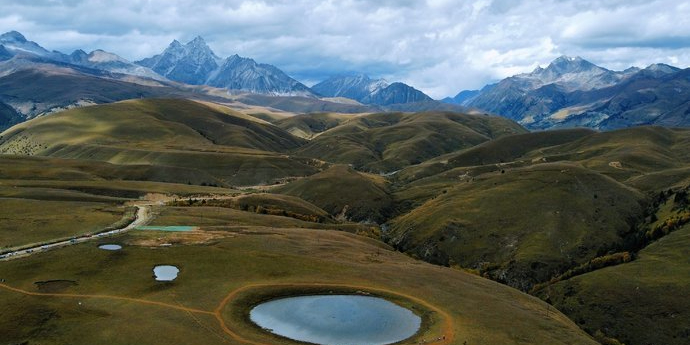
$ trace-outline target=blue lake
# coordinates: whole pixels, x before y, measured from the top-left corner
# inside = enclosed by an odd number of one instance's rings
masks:
[[[154,267],[153,272],[154,270],[155,280],[158,281],[170,281],[175,280],[179,272],[179,270],[177,267],[169,265],[160,265]]]
[[[384,299],[375,297],[355,295],[315,295],[283,298],[259,304],[250,311],[250,318],[254,323],[272,333],[294,340],[326,345],[379,345],[395,343],[413,336],[418,330],[422,319],[411,311]]]
[[[122,249],[122,247],[121,245],[113,244],[104,244],[97,247],[104,250],[114,251]]]

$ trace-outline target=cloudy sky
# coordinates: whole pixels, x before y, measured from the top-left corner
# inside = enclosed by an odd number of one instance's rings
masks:
[[[69,52],[79,48],[89,51],[98,48],[114,52],[130,60],[136,60],[159,53],[175,38],[185,43],[200,34],[220,57],[237,54],[275,65],[309,86],[333,74],[356,71],[394,81],[404,81],[436,98],[457,94],[460,90],[478,88],[489,82],[546,65],[560,55],[579,56],[610,69],[623,69],[633,65],[643,67],[654,62],[662,62],[685,68],[690,66],[690,2],[677,0],[481,0],[474,1],[452,0],[268,0],[264,1],[220,0],[118,0],[40,0],[24,1],[0,0],[0,32],[16,30],[50,50]]]

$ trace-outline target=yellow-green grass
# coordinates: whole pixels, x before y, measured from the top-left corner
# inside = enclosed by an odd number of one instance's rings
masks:
[[[185,150],[191,148],[205,148],[210,149],[218,145],[266,151],[280,151],[296,147],[300,144],[300,139],[293,137],[278,128],[230,110],[220,111],[217,106],[212,107],[201,103],[188,100],[164,99],[147,99],[126,101],[103,105],[68,110],[49,117],[39,118],[14,127],[3,134],[5,141],[18,140],[13,138],[24,132],[37,138],[36,146],[48,146],[44,151],[55,145],[75,145],[88,143],[98,145],[128,147],[176,148]],[[6,141],[3,148],[8,146]]]
[[[302,139],[295,137],[275,126],[229,110],[192,101],[166,99],[162,100],[135,100],[70,110],[17,125],[0,134],[0,152],[21,155],[33,155],[106,162],[122,165],[138,165],[138,168],[126,171],[120,168],[120,173],[138,179],[163,179],[167,182],[187,182],[198,181],[208,184],[265,184],[281,178],[313,174],[317,170],[304,159],[294,159],[280,153],[297,147],[303,143]]]
[[[233,189],[207,186],[141,181],[104,180],[98,181],[88,181],[32,180],[0,180],[0,195],[38,199],[54,199],[51,195],[60,194],[76,195],[75,200],[82,196],[86,200],[95,196],[100,200],[125,201],[124,199],[136,199],[144,196],[149,193],[171,194],[181,196],[217,194],[221,195],[237,193],[240,191]],[[102,199],[103,196],[112,198],[108,199]]]
[[[429,261],[475,269],[509,285],[526,290],[534,283],[544,281],[574,265],[584,262],[621,245],[643,209],[643,195],[610,178],[575,165],[553,163],[483,174],[471,180],[459,181],[450,185],[438,196],[430,199],[417,208],[390,221],[391,227],[387,234],[389,241],[401,249],[412,253]]]
[[[1,211],[0,220],[0,251],[10,248],[23,246],[34,243],[41,243],[45,241],[90,233],[100,230],[117,221],[123,216],[124,208],[116,207],[111,204],[91,202],[59,201],[51,201],[8,198],[0,198],[0,207]]]
[[[569,320],[539,300],[494,282],[459,271],[423,263],[391,250],[377,241],[342,232],[248,227],[242,232],[213,228],[217,237],[205,244],[180,244],[169,247],[146,247],[137,244],[179,235],[169,233],[133,232],[106,241],[123,244],[123,250],[114,252],[97,249],[96,243],[85,243],[39,254],[20,260],[0,263],[0,275],[9,286],[37,293],[36,281],[64,280],[75,281],[75,285],[66,284],[52,292],[79,295],[103,295],[99,297],[30,296],[0,288],[0,333],[8,343],[34,342],[44,344],[151,344],[169,341],[173,343],[245,344],[222,330],[214,312],[231,292],[254,285],[330,284],[359,287],[361,291],[389,291],[394,295],[414,296],[413,304],[423,302],[439,311],[431,315],[433,321],[419,337],[405,343],[416,343],[423,338],[429,340],[446,335],[450,344],[597,344]],[[233,333],[256,343],[271,344],[294,344],[266,333],[260,333],[246,320],[232,319],[236,306],[231,299],[220,311],[221,316],[232,321],[225,324]],[[179,277],[171,283],[154,282],[151,269],[158,264],[171,264],[180,267]],[[117,299],[108,296],[132,298],[165,304],[148,304],[141,301]]]
[[[406,168],[396,175],[400,181],[411,181],[435,175],[459,167],[469,167],[498,164],[516,164],[520,165],[531,164],[531,158],[526,158],[537,154],[547,148],[567,143],[594,134],[595,131],[587,129],[565,129],[548,131],[516,134],[504,136],[488,141],[467,149],[454,152],[431,159],[418,165]]]
[[[222,186],[223,182],[206,172],[195,168],[189,168],[146,164],[136,165],[126,161],[121,164],[114,164],[92,160],[68,159],[32,156],[12,155],[0,155],[0,179],[55,180],[134,180],[178,183],[182,182],[197,185],[213,185]]]
[[[333,222],[332,217],[324,210],[308,202],[296,197],[287,195],[263,193],[251,193],[231,197],[215,198],[215,197],[199,199],[193,198],[184,198],[171,201],[168,205],[175,206],[205,207],[209,206],[230,208],[262,214],[279,215],[314,222]]]
[[[500,136],[527,132],[521,127],[508,119],[496,117],[439,112],[410,113],[382,113],[359,116],[323,133],[296,151],[302,155],[318,158],[329,162],[353,165],[357,168],[377,172],[390,172],[412,164],[417,164],[434,157],[457,150],[470,147]]]
[[[659,127],[635,127],[614,131],[597,133],[566,144],[544,150],[543,155],[548,161],[561,160],[579,161],[586,167],[601,172],[621,181],[645,174],[686,167],[690,166],[690,129],[674,129]]]
[[[337,165],[317,174],[290,183],[284,186],[273,189],[273,192],[295,196],[310,202],[328,212],[332,215],[356,221],[366,221],[383,222],[392,212],[393,203],[385,179],[377,175],[362,173],[343,165]]]
[[[328,229],[344,231],[378,239],[380,235],[378,226],[355,223],[316,223],[286,216],[258,213],[254,211],[245,211],[223,207],[207,206],[192,207],[157,207],[153,209],[156,216],[150,225],[167,226],[180,225],[214,227],[231,227],[239,230],[246,226],[283,227],[313,229]]]
[[[548,300],[571,317],[584,329],[592,333],[599,331],[628,345],[661,344],[675,345],[688,344],[690,340],[690,301],[687,297],[690,286],[690,224],[671,233],[639,252],[638,257],[632,262],[595,271],[560,282],[539,292],[539,296]]]
[[[349,114],[327,113],[312,113],[308,114],[303,114],[285,118],[274,122],[279,127],[296,136],[307,139],[311,139],[320,134],[332,128],[339,126],[345,122],[350,120],[357,116],[361,116],[361,114]]]
[[[573,129],[539,132],[502,137],[465,150],[443,155],[427,161],[417,166],[407,167],[395,176],[399,183],[406,183],[443,174],[448,175],[451,170],[460,168],[473,169],[480,166],[488,167],[493,166],[497,169],[525,166],[547,162],[574,162],[594,171],[601,173],[646,191],[657,191],[680,185],[687,176],[683,174],[690,166],[690,131],[683,129],[671,129],[659,127],[637,127],[608,132],[595,132],[583,129]]]

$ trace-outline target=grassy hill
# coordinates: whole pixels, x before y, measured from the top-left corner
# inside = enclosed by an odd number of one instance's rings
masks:
[[[310,139],[332,128],[334,128],[351,119],[360,115],[329,113],[311,113],[309,114],[303,114],[285,118],[274,122],[277,126],[294,135],[301,138]]]
[[[451,184],[439,195],[430,199],[417,208],[390,221],[389,242],[426,260],[446,265],[455,264],[476,270],[482,274],[526,291],[534,283],[546,280],[572,266],[594,258],[623,243],[626,236],[634,225],[636,217],[642,214],[644,195],[609,178],[576,165],[555,163],[538,165],[483,174],[464,182]]]
[[[76,109],[22,123],[0,134],[0,152],[5,153],[100,161],[123,165],[146,165],[181,168],[181,170],[199,170],[229,184],[253,184],[268,183],[281,178],[313,174],[317,170],[306,160],[297,160],[280,153],[300,146],[302,140],[274,126],[257,119],[225,109],[187,100],[154,99],[129,101]],[[177,180],[183,184],[191,181]]]
[[[284,186],[274,189],[274,192],[295,196],[313,203],[333,215],[356,221],[367,221],[382,222],[392,213],[393,201],[385,181],[382,177],[356,171],[348,166],[334,166],[322,172],[290,183]]]
[[[517,164],[521,165],[532,164],[531,160],[524,160],[525,156],[534,156],[533,152],[538,152],[550,147],[567,143],[595,133],[595,131],[588,129],[568,129],[564,130],[558,130],[519,134],[503,136],[480,144],[467,149],[454,152],[431,159],[417,166],[410,167],[403,170],[396,176],[399,180],[409,181],[419,179],[437,174],[459,167],[467,167],[509,163],[518,161]]]
[[[321,159],[329,162],[351,164],[358,169],[377,172],[389,172],[410,165],[419,163],[442,154],[473,146],[486,141],[506,135],[526,132],[523,128],[511,121],[503,118],[478,115],[470,115],[442,112],[425,112],[412,114],[400,113],[382,113],[360,116],[323,133],[296,151],[298,154]]]

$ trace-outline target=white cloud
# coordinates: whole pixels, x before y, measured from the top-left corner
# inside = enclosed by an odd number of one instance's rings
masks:
[[[546,64],[560,54],[579,55],[605,67],[622,69],[631,65],[644,66],[654,62],[665,62],[684,67],[690,66],[690,4],[673,0],[483,0],[479,1],[421,0],[393,0],[377,1],[355,0],[267,0],[263,1],[125,0],[110,4],[100,0],[43,1],[0,3],[0,31],[18,30],[47,48],[69,52],[78,48],[89,50],[101,48],[134,60],[160,53],[174,37],[184,42],[198,35],[203,36],[218,55],[225,56],[235,53],[277,66],[299,79],[311,82],[345,71],[360,71],[379,77],[407,82],[437,98],[452,95],[463,89],[480,87],[487,83]]]

